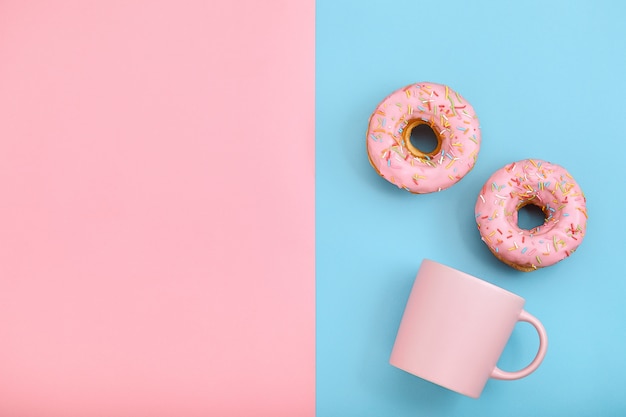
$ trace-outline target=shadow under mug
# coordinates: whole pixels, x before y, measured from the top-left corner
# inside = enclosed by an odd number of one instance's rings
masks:
[[[473,398],[478,398],[489,378],[508,380],[523,378],[536,370],[544,358],[547,350],[547,335],[543,326],[536,318],[523,309],[525,300],[521,297],[487,282],[462,272],[430,260],[423,260],[411,291],[397,335],[390,359],[391,365],[444,387]],[[518,372],[509,372],[499,369],[496,365],[518,321],[525,321],[534,326],[539,335],[540,344],[537,355],[528,366]]]

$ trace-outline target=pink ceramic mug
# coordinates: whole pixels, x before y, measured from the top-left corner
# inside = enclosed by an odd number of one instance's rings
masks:
[[[537,369],[546,354],[547,346],[547,337],[544,327],[536,318],[524,310],[525,299],[501,288],[462,272],[429,260],[423,260],[409,297],[389,362],[394,366],[444,387],[477,399],[489,378],[508,380],[523,378]],[[539,350],[533,361],[525,368],[516,372],[504,371],[495,366],[515,326],[518,321],[525,321],[533,325],[539,334]]]

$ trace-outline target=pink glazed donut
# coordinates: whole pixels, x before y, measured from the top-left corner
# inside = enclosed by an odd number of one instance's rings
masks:
[[[482,239],[494,255],[503,262],[516,269],[527,272],[555,264],[572,254],[581,243],[586,231],[587,214],[585,197],[580,187],[566,170],[558,165],[535,159],[527,159],[510,164],[494,173],[483,186],[475,206],[475,217]],[[544,224],[529,230],[521,229],[518,225],[518,210],[530,203],[541,208],[545,216]]]
[[[479,123],[472,106],[456,92],[444,85],[424,82],[410,85],[396,91],[384,99],[378,106],[370,118],[366,142],[370,163],[381,176],[397,186],[413,193],[428,193],[445,189],[456,183],[473,168],[479,151],[481,139]],[[431,152],[422,152],[411,143],[410,138],[412,129],[423,124],[430,126],[437,138],[437,147]]]

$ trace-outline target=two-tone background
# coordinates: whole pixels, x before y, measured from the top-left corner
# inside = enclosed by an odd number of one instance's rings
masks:
[[[621,259],[626,246],[624,175],[626,96],[626,8],[617,1],[490,2],[354,1],[111,1],[0,1],[0,417],[182,416],[520,416],[623,415],[626,411],[626,287]],[[387,360],[412,281],[422,258],[431,258],[485,279],[527,298],[526,308],[544,322],[550,343],[546,360],[535,374],[517,382],[490,381],[479,400],[468,399],[391,367]],[[440,193],[418,196],[399,190],[376,175],[364,152],[367,120],[377,103],[394,89],[419,80],[448,84],[472,103],[482,124],[483,142],[476,166],[459,184]],[[529,157],[543,159],[565,166],[586,192],[590,217],[586,239],[574,256],[552,267],[524,275],[496,261],[479,239],[472,210],[480,188],[492,172],[509,162]],[[534,355],[538,341],[530,325],[518,324],[498,366],[511,370],[524,366]]]

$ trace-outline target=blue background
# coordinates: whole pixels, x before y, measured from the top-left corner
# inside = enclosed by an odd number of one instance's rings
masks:
[[[316,104],[317,320],[317,416],[540,416],[626,415],[626,277],[624,273],[626,148],[626,2],[562,2],[363,1],[317,0]],[[387,361],[413,280],[422,258],[430,258],[482,278],[525,297],[527,310],[543,321],[550,339],[546,360],[535,373],[519,381],[489,381],[479,400],[464,397],[392,367]],[[412,82],[431,81],[449,85],[473,104],[481,123],[483,142],[476,166],[460,183],[439,193],[415,196],[381,179],[368,163],[364,142],[368,118],[385,95]],[[479,189],[493,172],[509,162],[531,157],[550,161],[566,167],[586,193],[590,217],[584,242],[576,253],[559,264],[530,273],[520,273],[497,261],[480,240],[473,211]],[[530,324],[518,324],[498,364],[513,371],[526,365],[536,353],[538,339]]]

